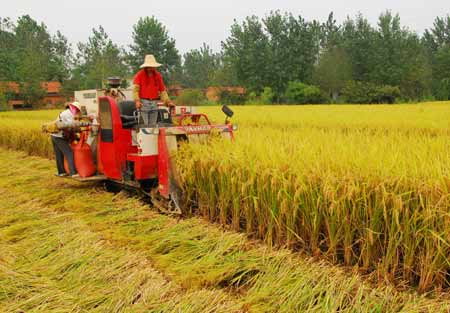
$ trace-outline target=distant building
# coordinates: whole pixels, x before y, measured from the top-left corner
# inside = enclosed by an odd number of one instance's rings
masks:
[[[62,94],[62,86],[60,82],[56,81],[50,81],[52,82],[47,82],[41,83],[41,86],[46,90],[46,94],[42,100],[42,104],[50,108],[54,108],[58,105],[64,104],[68,99],[64,96]]]
[[[175,97],[176,97],[180,96],[183,90],[183,87],[180,85],[169,85],[167,89],[169,95]]]
[[[218,101],[220,96],[220,93],[223,91],[234,92],[240,95],[245,95],[246,91],[244,87],[208,87],[205,92],[205,94],[206,98],[210,101]]]
[[[47,92],[41,100],[40,104],[47,108],[54,108],[58,105],[64,104],[68,100],[62,93],[62,86],[60,82],[56,81],[51,81],[47,82],[42,82],[41,87]],[[8,100],[8,106],[12,109],[31,108],[31,105],[25,102],[22,98],[20,92],[20,87],[19,83],[15,82],[0,82],[0,87],[7,96]]]

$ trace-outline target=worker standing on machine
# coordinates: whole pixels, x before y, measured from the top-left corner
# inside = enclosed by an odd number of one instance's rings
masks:
[[[53,145],[57,167],[57,176],[65,176],[69,175],[72,177],[76,177],[78,176],[74,160],[74,155],[72,149],[70,145],[71,137],[71,133],[70,129],[71,125],[75,124],[77,120],[79,120],[81,116],[81,108],[79,102],[73,102],[68,105],[67,109],[60,113],[56,121],[59,129],[65,129],[58,132],[51,134],[51,140]],[[67,160],[70,174],[66,173],[64,166],[64,156]]]
[[[162,64],[158,63],[153,55],[146,55],[144,62],[140,67],[141,69],[136,75],[134,79],[134,98],[137,109],[145,108],[148,109],[157,109],[157,103],[159,100],[163,101],[166,106],[170,105],[170,100],[163,81],[162,75],[157,70]]]

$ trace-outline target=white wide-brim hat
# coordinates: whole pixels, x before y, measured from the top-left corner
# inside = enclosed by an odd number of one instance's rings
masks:
[[[81,106],[79,102],[75,101],[70,104],[75,107],[79,110],[81,111]]]
[[[159,67],[163,65],[159,63],[158,63],[155,58],[154,55],[146,55],[145,57],[144,64],[141,65],[140,68],[153,67]]]
[[[77,111],[81,111],[81,106],[79,102],[75,101],[74,102],[68,103],[66,106],[66,108],[75,107],[77,109],[79,110]]]

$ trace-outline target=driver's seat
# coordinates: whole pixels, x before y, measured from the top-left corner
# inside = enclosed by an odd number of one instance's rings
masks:
[[[118,106],[121,118],[122,124],[125,129],[133,128],[137,123],[134,113],[136,109],[135,101],[129,100],[125,100],[118,103]]]

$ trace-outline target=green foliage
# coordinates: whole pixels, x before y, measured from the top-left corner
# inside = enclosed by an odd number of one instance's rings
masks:
[[[332,97],[335,102],[341,90],[345,85],[346,82],[352,78],[352,68],[346,52],[342,48],[336,47],[331,47],[322,54],[314,73],[314,81],[329,95]]]
[[[261,104],[257,95],[256,92],[252,91],[247,96],[247,100],[245,104],[248,105],[256,105]]]
[[[238,93],[237,91],[233,90],[230,91],[225,89],[220,91],[219,96],[219,102],[222,104],[226,104],[230,105],[231,104],[238,105],[246,103],[246,98],[245,94]]]
[[[321,40],[322,32],[320,23],[317,20],[307,21],[301,16],[295,16],[291,14],[282,14],[278,11],[272,12],[263,19],[264,29],[267,35],[268,41],[268,56],[265,63],[259,66],[265,66],[268,72],[264,86],[268,86],[272,88],[276,95],[278,101],[286,89],[289,82],[294,81],[311,82],[314,69],[314,65],[317,61]]]
[[[371,79],[371,74],[377,66],[374,60],[376,53],[376,38],[377,34],[375,29],[370,24],[367,19],[360,14],[358,14],[355,19],[348,18],[343,23],[341,27],[341,35],[342,39],[340,44],[349,58],[351,65],[353,79],[361,81],[367,81]]]
[[[206,98],[202,91],[198,89],[188,89],[183,91],[176,101],[178,106],[179,105],[195,106],[202,105],[206,100]]]
[[[268,39],[263,30],[261,21],[255,16],[251,16],[246,18],[242,25],[238,24],[236,20],[231,27],[231,35],[223,44],[225,62],[229,63],[236,75],[238,84],[244,85],[251,90],[260,91],[262,86],[266,85],[268,67]],[[229,94],[224,94],[224,98],[228,99]]]
[[[442,100],[450,99],[450,87],[448,82],[450,81],[450,17],[448,14],[445,18],[437,17],[432,28],[425,31],[422,40],[423,45],[427,54],[427,58],[431,65],[432,73],[432,88],[433,94],[437,99]]]
[[[225,62],[224,58],[222,54],[218,55],[219,61],[218,66],[213,73],[210,83],[211,86],[238,86],[237,74],[234,68],[229,62]]]
[[[170,37],[167,28],[153,16],[149,17],[140,18],[137,23],[133,26],[133,34],[132,32],[133,44],[129,45],[130,51],[128,54],[128,60],[133,72],[137,72],[141,64],[143,63],[145,55],[149,54],[153,54],[159,63],[164,64],[160,69],[164,77],[167,82],[172,82],[180,79],[181,63],[181,58],[175,44],[175,40]]]
[[[236,20],[231,27],[231,35],[223,44],[224,62],[230,65],[237,77],[237,84],[247,87],[247,89],[260,93],[264,86],[271,87],[275,94],[276,99],[281,97],[289,81],[299,80],[306,81],[311,80],[313,69],[319,50],[319,35],[320,25],[316,22],[307,22],[301,17],[296,18],[291,14],[282,14],[278,11],[271,13],[262,20],[255,16],[247,17],[240,25]]]
[[[15,35],[14,26],[13,22],[9,18],[0,19],[0,77],[0,81],[17,80],[18,76],[17,70],[19,61],[17,54],[15,53],[17,49],[17,43],[15,39]]]
[[[0,89],[0,111],[4,111],[8,110],[8,107],[7,98],[5,94],[1,88]]]
[[[268,87],[264,87],[263,91],[260,96],[260,100],[261,104],[267,105],[272,104],[275,96],[274,91],[273,93],[272,88]]]
[[[450,100],[450,78],[445,78],[439,81],[436,81],[436,86],[434,87],[435,91],[436,99],[441,100]]]
[[[9,19],[0,19],[0,62],[2,65],[0,69],[0,81],[14,81],[20,83],[20,98],[24,99],[26,104],[37,105],[45,93],[40,86],[41,82],[56,80],[61,82],[69,77],[69,73],[71,58],[71,49],[65,37],[59,31],[54,37],[49,33],[45,24],[37,22],[28,15],[25,15],[18,18],[16,24]]]
[[[124,52],[115,44],[112,41],[101,25],[98,29],[92,29],[92,34],[89,38],[87,43],[79,43],[78,48],[79,52],[77,56],[77,65],[74,71],[73,79],[80,81],[80,88],[85,89],[103,88],[104,81],[110,76],[118,76],[123,77],[127,75],[128,71],[124,61]]]
[[[24,82],[20,83],[20,95],[26,104],[30,105],[35,108],[40,104],[40,100],[46,95],[46,90],[42,87],[41,82],[41,80],[31,80],[33,81]]]
[[[70,77],[70,73],[71,69],[74,64],[73,53],[72,48],[67,39],[60,31],[57,31],[56,35],[52,37],[52,43],[51,52],[52,50],[51,58],[51,62],[49,66],[49,70],[51,74],[52,80],[56,80],[62,82],[67,81]]]
[[[270,87],[273,93],[272,102],[282,102],[289,82],[299,81],[319,86],[335,103],[346,82],[350,80],[381,85],[399,86],[403,99],[418,100],[430,98],[447,99],[446,82],[450,77],[450,16],[437,17],[433,25],[420,36],[402,25],[399,16],[387,11],[381,14],[376,25],[372,25],[360,14],[352,18],[348,17],[342,24],[337,24],[332,12],[324,23],[315,20],[307,21],[303,17],[274,11],[261,18],[252,15],[239,22],[235,21],[231,26],[229,37],[222,43],[222,50],[214,53],[207,44],[185,53],[183,63],[175,44],[166,27],[154,17],[141,17],[133,27],[133,42],[126,50],[113,42],[102,27],[94,30],[88,42],[79,44],[75,53],[61,31],[51,35],[44,23],[37,22],[27,14],[14,21],[8,18],[0,18],[0,81],[17,81],[27,88],[26,95],[21,97],[37,104],[41,95],[37,82],[55,80],[62,82],[65,94],[70,95],[75,90],[87,88],[101,88],[106,77],[113,75],[128,77],[139,69],[146,54],[153,54],[163,65],[160,69],[167,84],[178,83],[190,88],[205,88],[209,86],[242,86],[260,96],[264,91],[264,87]]]
[[[325,103],[326,99],[318,86],[308,85],[301,82],[295,81],[293,82],[289,82],[285,95],[285,101],[290,104],[314,104]]]
[[[247,93],[245,105],[270,105],[274,103],[275,95],[271,88],[269,87],[264,87],[263,91],[262,92],[259,96],[254,92]]]
[[[342,95],[347,103],[360,103],[358,104],[367,103],[373,103],[373,99],[375,98],[376,88],[374,84],[357,81],[349,81],[345,86],[342,91]]]
[[[397,99],[401,96],[401,93],[399,87],[386,85],[378,86],[372,83],[361,82],[355,81],[349,81],[343,89],[342,94],[346,102],[351,103],[363,104],[367,103],[372,104],[388,103],[390,104],[395,103]]]
[[[191,50],[184,55],[183,72],[182,84],[186,87],[191,88],[206,88],[213,85],[214,76],[220,65],[220,55],[213,53],[209,46],[205,44],[198,50]]]
[[[395,103],[397,99],[401,96],[401,92],[399,87],[395,86],[384,85],[377,88],[377,93],[376,98],[377,96],[378,103],[386,103],[391,104]]]

